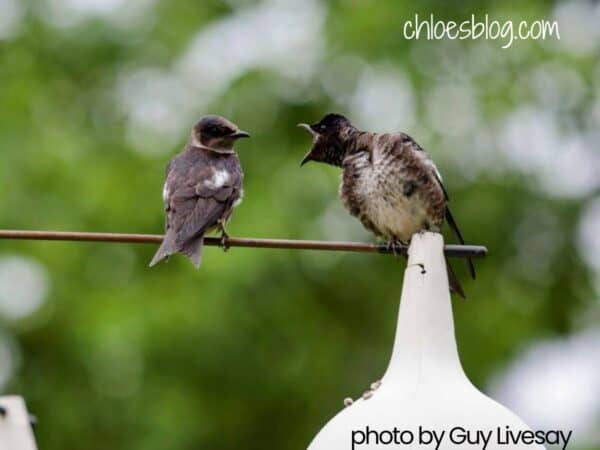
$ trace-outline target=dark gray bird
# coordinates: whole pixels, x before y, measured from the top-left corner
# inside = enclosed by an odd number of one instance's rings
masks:
[[[414,233],[426,230],[439,232],[445,218],[459,243],[464,244],[464,240],[448,207],[448,197],[439,172],[428,154],[409,136],[401,132],[380,134],[361,131],[354,127],[346,117],[338,114],[328,114],[319,122],[311,125],[299,124],[313,135],[313,145],[302,161],[302,165],[309,161],[316,161],[343,168],[340,197],[344,205],[352,215],[358,218],[364,226],[378,237],[388,240],[392,249],[399,243],[407,243]],[[463,297],[465,293],[451,268],[447,263],[451,289]],[[467,263],[471,277],[476,278],[473,263],[468,258]]]
[[[248,133],[240,130],[237,126],[223,117],[210,115],[202,118],[192,128],[189,140],[183,151],[169,162],[166,171],[166,179],[163,190],[163,197],[166,215],[166,233],[161,245],[150,263],[151,267],[176,252],[186,255],[196,267],[200,267],[204,234],[215,228],[221,229],[223,244],[227,235],[225,226],[232,213],[234,207],[240,203],[243,195],[243,174],[238,156],[232,148],[238,138],[250,137]]]

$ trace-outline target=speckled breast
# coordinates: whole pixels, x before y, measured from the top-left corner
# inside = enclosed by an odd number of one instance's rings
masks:
[[[443,218],[443,208],[439,207],[439,197],[444,192],[431,192],[435,187],[427,175],[413,173],[401,159],[393,155],[372,156],[364,151],[347,157],[344,163],[344,171],[339,195],[347,209],[362,222],[365,227],[382,238],[408,241],[413,234],[422,230],[439,231]]]

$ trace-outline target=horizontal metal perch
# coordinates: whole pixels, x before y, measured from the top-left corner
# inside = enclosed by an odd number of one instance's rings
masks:
[[[388,254],[393,252],[384,244],[375,244],[354,242],[334,241],[299,240],[244,238],[230,237],[225,240],[226,247],[241,247],[312,250],[339,251]],[[162,241],[163,235],[110,233],[82,232],[38,231],[14,230],[0,230],[0,239],[35,240],[74,241],[109,242],[122,243],[150,243],[157,244]],[[446,255],[450,257],[484,257],[487,253],[487,248],[483,246],[463,245],[445,245],[444,250]],[[204,245],[215,246],[222,246],[221,238],[207,237],[204,241]],[[395,251],[406,255],[407,247],[402,247]]]

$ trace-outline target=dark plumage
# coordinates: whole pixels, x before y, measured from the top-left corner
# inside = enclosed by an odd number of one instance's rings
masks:
[[[459,243],[465,243],[448,207],[448,197],[437,169],[430,157],[411,137],[401,132],[380,134],[361,131],[355,128],[346,117],[338,114],[328,114],[319,122],[311,125],[299,124],[313,135],[313,147],[304,157],[302,164],[312,160],[340,167],[343,171],[340,195],[342,202],[352,215],[358,218],[364,226],[378,237],[394,242],[408,242],[414,233],[427,230],[439,233],[445,218]],[[451,289],[464,297],[464,292],[448,263]],[[475,278],[474,267],[470,258],[467,262],[471,276]]]
[[[182,152],[170,161],[167,167],[163,194],[166,216],[166,232],[162,243],[151,262],[150,267],[174,253],[179,252],[189,257],[196,267],[200,266],[204,234],[217,227],[221,229],[224,238],[226,236],[225,225],[232,213],[234,207],[241,201],[243,193],[242,183],[243,175],[239,159],[233,148],[235,141],[250,134],[242,131],[234,124],[220,116],[206,116],[196,123],[191,132],[189,141]]]

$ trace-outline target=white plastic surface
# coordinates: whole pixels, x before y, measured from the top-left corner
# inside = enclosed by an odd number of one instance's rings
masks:
[[[18,396],[5,396],[0,398],[0,405],[4,408],[6,412],[4,416],[0,416],[0,450],[37,450],[30,422],[29,415],[26,408],[24,400]]]
[[[405,274],[396,334],[392,357],[380,387],[367,399],[360,399],[336,415],[317,435],[308,450],[362,450],[412,448],[436,448],[435,444],[419,444],[419,429],[443,433],[438,449],[483,449],[484,433],[492,432],[485,449],[544,449],[538,445],[507,445],[502,442],[507,425],[512,432],[530,430],[516,415],[475,388],[466,376],[460,362],[456,344],[450,295],[443,250],[443,237],[436,233],[424,233],[413,236],[409,250],[409,258]],[[410,434],[404,433],[404,442],[384,443],[390,438],[389,434],[381,435],[383,442],[377,443],[373,432],[368,442],[358,443],[363,437],[358,431],[365,432],[367,426],[374,431],[411,430],[414,441],[409,444]],[[456,426],[468,430],[473,444],[459,442],[464,435]],[[458,300],[461,308],[470,306]],[[429,435],[423,434],[422,441],[426,442]]]

